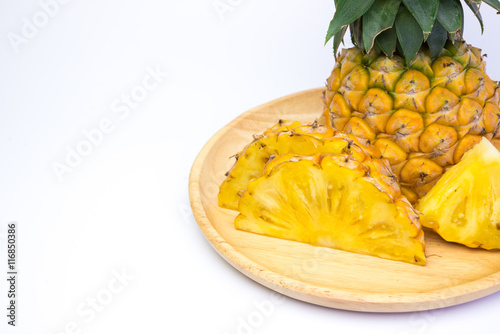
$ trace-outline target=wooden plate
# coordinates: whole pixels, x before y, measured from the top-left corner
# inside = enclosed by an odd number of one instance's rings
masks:
[[[323,89],[319,88],[298,93],[278,99],[244,113],[214,135],[199,154],[192,167],[189,183],[190,201],[196,220],[208,240],[223,258],[248,277],[269,288],[291,297],[311,303],[339,309],[373,312],[403,312],[441,308],[474,300],[500,290],[500,252],[468,248],[457,244],[447,243],[432,231],[425,230],[427,263],[424,267],[331,249],[239,231],[234,228],[233,221],[238,212],[219,208],[217,202],[218,190],[226,171],[230,169],[234,159],[228,159],[251,141],[252,135],[261,133],[280,119],[310,122],[320,115],[322,108],[321,94]]]

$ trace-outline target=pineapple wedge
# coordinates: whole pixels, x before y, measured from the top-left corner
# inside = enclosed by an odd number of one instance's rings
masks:
[[[461,161],[449,169],[437,183],[419,202],[417,209],[423,213],[422,225],[433,229],[447,241],[460,243],[473,248],[480,247],[486,249],[500,249],[500,152],[484,137],[478,144],[465,153]]]
[[[365,145],[358,139],[352,135],[345,135],[331,127],[314,123],[302,125],[298,122],[291,122],[281,121],[264,132],[261,136],[256,136],[253,142],[243,149],[243,151],[236,155],[236,163],[227,174],[226,180],[221,184],[218,197],[220,206],[228,209],[237,210],[239,201],[250,181],[261,176],[267,163],[279,156],[286,154],[294,154],[307,156],[322,153],[343,153],[350,154],[362,162],[367,156],[374,157],[380,157],[380,151],[374,147]]]
[[[250,182],[239,203],[240,214],[235,220],[235,227],[239,230],[326,247],[421,265],[425,265],[426,261],[424,253],[424,235],[418,220],[418,216],[401,192],[386,160],[368,158],[361,162],[346,154],[322,154],[308,157],[289,155],[285,155],[269,163],[264,170],[264,175]]]

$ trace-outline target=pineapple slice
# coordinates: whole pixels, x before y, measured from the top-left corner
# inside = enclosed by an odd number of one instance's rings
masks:
[[[302,125],[298,122],[291,122],[281,121],[264,132],[262,136],[256,136],[254,141],[246,147],[243,151],[236,155],[236,163],[228,173],[226,178],[220,187],[218,198],[220,207],[237,210],[239,201],[250,181],[261,176],[267,163],[275,158],[285,154],[294,154],[307,156],[322,153],[347,153],[362,161],[368,156],[380,157],[380,152],[377,148],[364,145],[360,140],[351,135],[344,135],[331,127],[314,123]]]
[[[500,152],[484,137],[477,145],[464,154],[461,161],[449,169],[430,191],[419,202],[417,209],[423,213],[422,225],[433,229],[447,241],[460,243],[473,248],[480,247],[486,249],[500,249]]]
[[[240,214],[235,220],[235,227],[240,230],[290,240],[364,254],[421,265],[425,265],[426,259],[424,253],[424,235],[418,220],[418,216],[409,203],[403,196],[386,160],[368,158],[363,163],[346,154],[322,154],[306,157],[288,155],[280,157],[277,163],[272,162],[265,168],[264,175],[250,182],[239,203]]]

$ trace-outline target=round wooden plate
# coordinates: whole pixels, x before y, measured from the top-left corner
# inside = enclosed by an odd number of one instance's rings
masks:
[[[420,266],[290,241],[239,231],[234,228],[233,222],[237,212],[220,208],[217,199],[218,189],[235,159],[228,159],[251,141],[252,135],[261,133],[280,119],[310,122],[319,116],[322,110],[322,87],[286,96],[244,113],[214,135],[199,154],[192,167],[189,183],[190,201],[197,222],[210,243],[224,259],[250,278],[271,289],[300,300],[329,307],[349,310],[373,312],[402,312],[424,310],[446,307],[477,299],[500,290],[500,252],[477,249],[470,249],[464,246],[446,242],[430,230],[425,230],[427,266]]]

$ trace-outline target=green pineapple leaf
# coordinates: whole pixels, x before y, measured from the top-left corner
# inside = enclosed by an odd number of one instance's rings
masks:
[[[397,35],[396,30],[395,28],[391,28],[389,29],[384,31],[377,36],[376,41],[377,44],[380,48],[387,56],[391,57],[395,51],[396,50],[397,40]]]
[[[481,28],[481,33],[484,33],[484,26],[482,17],[479,11],[479,6],[474,2],[471,1],[473,0],[464,0],[465,2],[468,6],[471,9],[478,20],[480,24]]]
[[[464,19],[465,15],[463,7],[460,1],[461,0],[456,0],[454,1],[458,2],[460,9],[460,11],[462,19],[460,31],[461,35],[463,35],[464,31]]]
[[[334,55],[336,58],[336,54],[338,49],[340,45],[343,40],[345,34],[347,30],[347,26],[345,26],[336,34],[334,36],[334,40],[333,44],[334,50]]]
[[[407,8],[402,6],[400,9],[395,21],[395,26],[399,42],[407,64],[409,65],[415,58],[424,40],[424,36],[421,28],[419,24],[414,17]]]
[[[375,0],[336,0],[336,11],[334,16],[330,23],[326,37],[325,44],[336,34],[343,28],[362,16],[371,6]]]
[[[367,52],[369,52],[375,44],[375,38],[382,32],[392,27],[393,25],[401,3],[401,0],[376,0],[373,4],[363,16],[363,37],[364,47]]]
[[[440,53],[444,47],[447,41],[448,37],[447,30],[441,25],[439,21],[436,21],[432,30],[432,31],[427,40],[427,43],[431,52],[431,57],[438,57]]]
[[[458,31],[462,29],[462,24],[463,18],[462,16],[461,5],[454,0],[440,0],[440,3],[437,15],[437,20],[446,30],[450,35],[450,39],[453,40]]]
[[[433,25],[436,19],[439,6],[439,0],[402,0],[406,7],[416,20],[420,26],[423,32],[424,42],[430,34],[432,30]]]
[[[361,19],[357,19],[349,25],[350,30],[351,34],[351,40],[354,45],[358,46],[358,47],[361,51],[365,51],[364,48],[363,38],[362,31],[362,21]]]
[[[497,14],[500,14],[500,3],[498,0],[484,0],[482,1],[498,11]]]

